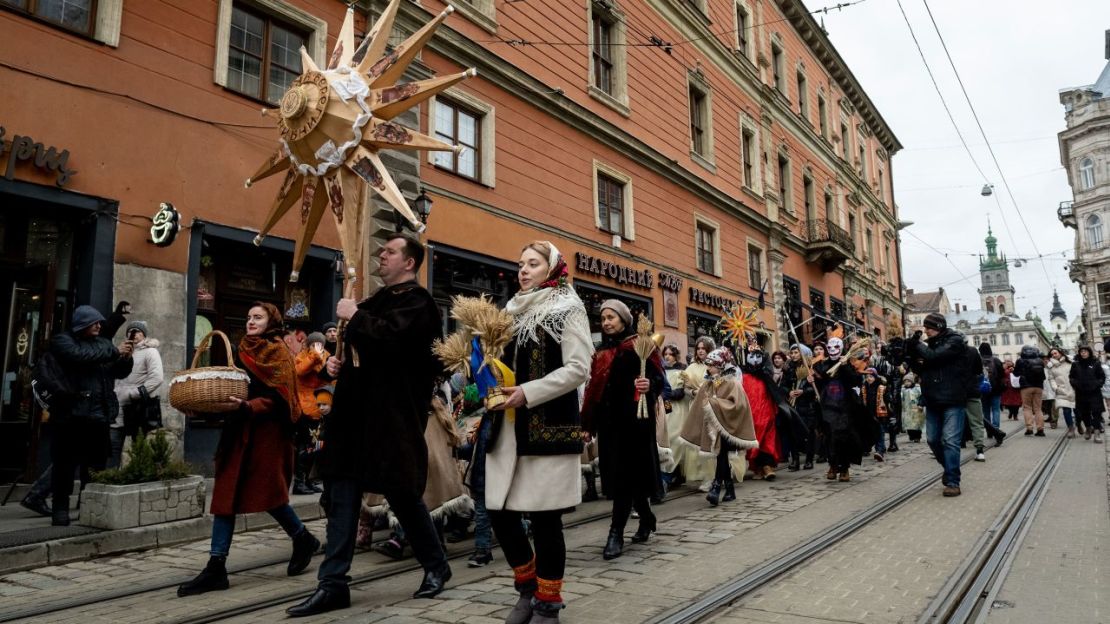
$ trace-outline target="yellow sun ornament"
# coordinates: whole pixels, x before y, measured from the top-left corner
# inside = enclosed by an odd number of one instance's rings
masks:
[[[303,46],[299,51],[303,70],[283,96],[278,111],[262,111],[277,118],[281,136],[278,150],[246,181],[246,186],[282,171],[286,172],[277,196],[255,241],[256,245],[295,204],[300,206],[300,227],[296,241],[290,281],[296,282],[305,256],[326,210],[334,215],[347,268],[346,277],[349,291],[369,244],[361,232],[368,216],[365,211],[367,187],[373,190],[409,221],[418,233],[425,227],[412,211],[378,154],[382,149],[448,151],[458,152],[463,149],[392,122],[393,118],[477,72],[473,69],[449,76],[398,84],[400,78],[439,26],[454,9],[450,6],[386,55],[386,47],[401,0],[392,0],[358,47],[354,43],[354,11],[349,7],[326,69],[318,68]]]
[[[750,339],[755,337],[759,323],[756,312],[756,308],[739,303],[733,306],[729,312],[719,321],[719,330],[726,341],[734,345],[743,345]]]

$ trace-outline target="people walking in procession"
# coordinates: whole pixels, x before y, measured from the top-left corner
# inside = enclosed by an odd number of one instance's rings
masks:
[[[503,389],[509,398],[495,410],[485,465],[486,502],[495,535],[514,574],[514,585],[520,596],[506,620],[506,624],[550,624],[558,621],[563,604],[562,590],[566,553],[561,516],[581,501],[580,457],[583,447],[583,429],[579,411],[578,388],[588,380],[593,349],[585,306],[567,282],[568,269],[563,255],[548,241],[535,241],[523,247],[518,268],[519,291],[505,307],[514,317],[512,341],[506,349],[505,363],[515,372],[517,385]],[[522,522],[525,512],[530,518],[534,548]]]
[[[723,347],[714,350],[706,357],[707,379],[698,390],[690,408],[690,413],[680,435],[682,443],[705,457],[712,457],[715,461],[714,479],[706,498],[711,506],[735,500],[734,473],[742,480],[746,466],[744,453],[759,446],[750,408],[741,379],[741,373],[734,363],[731,351]],[[739,467],[734,471],[733,466],[734,460]]]
[[[902,426],[907,433],[910,442],[920,443],[925,423],[925,418],[923,406],[921,402],[921,391],[916,381],[916,375],[909,373],[904,376],[901,392]]]
[[[1023,402],[1021,394],[1020,381],[1013,373],[1015,366],[1014,362],[1008,360],[1003,363],[1003,370],[1002,383],[1004,388],[1001,397],[1001,406],[1005,409],[1008,420],[1018,420],[1018,416],[1022,409]]]
[[[985,377],[991,388],[989,394],[983,397],[984,414],[986,421],[991,423],[996,428],[1000,427],[1002,403],[1002,396],[1006,389],[1004,367],[1002,361],[994,355],[989,342],[982,342],[978,349],[980,354]]]
[[[1078,421],[1084,423],[1085,431],[1084,435],[1085,439],[1093,438],[1096,443],[1102,443],[1104,429],[1103,420],[1104,402],[1102,396],[1102,389],[1107,380],[1104,369],[1095,356],[1090,346],[1083,345],[1078,348],[1076,360],[1072,363],[1069,375],[1069,384],[1074,391],[1076,415]],[[1075,437],[1075,431],[1069,426],[1068,437]]]
[[[809,433],[804,444],[805,459],[801,469],[810,470],[814,468],[814,459],[819,447],[823,445],[827,435],[821,416],[821,409],[814,377],[808,362],[812,362],[812,352],[805,345],[793,344],[789,350],[788,379],[788,397],[798,414],[802,419]]]
[[[753,341],[748,344],[742,366],[742,384],[750,406],[757,439],[759,443],[758,447],[749,449],[747,453],[749,468],[756,478],[771,481],[776,478],[776,468],[782,457],[783,450],[781,437],[785,432],[781,432],[777,426],[781,400],[786,401],[785,396],[778,393],[779,387],[773,382],[770,365],[761,346]]]
[[[843,353],[843,339],[834,336],[827,343],[827,356],[814,364],[814,375],[819,395],[826,436],[829,468],[826,474],[826,479],[847,482],[851,481],[850,464],[860,465],[864,454],[868,452],[878,433],[877,423],[867,415],[857,392],[863,378]]]
[[[656,521],[648,499],[660,493],[662,485],[655,431],[654,407],[663,387],[662,360],[654,350],[647,362],[645,376],[640,376],[640,359],[635,350],[636,335],[633,316],[627,305],[615,298],[601,303],[602,345],[594,356],[582,407],[582,427],[585,432],[598,438],[599,461],[604,494],[613,500],[613,512],[608,538],[602,553],[605,560],[619,557],[623,551],[623,534],[628,517],[634,508],[639,515],[639,526],[632,538],[633,543],[646,542],[656,528]],[[649,418],[639,418],[638,405],[641,396],[646,396]]]
[[[873,459],[878,462],[884,461],[887,448],[886,442],[887,432],[886,422],[888,415],[888,408],[885,401],[886,391],[885,381],[880,378],[875,368],[867,368],[863,374],[863,382],[860,387],[860,397],[867,415],[877,423],[878,435],[874,446]],[[891,440],[893,447],[895,441]]]
[[[324,372],[326,361],[330,355],[325,348],[325,336],[317,331],[307,335],[305,348],[295,356],[295,366],[298,382],[298,399],[301,403],[302,417],[298,422],[296,428],[296,443],[297,451],[292,494],[307,495],[321,493],[322,489],[310,481],[310,473],[319,443],[319,432],[322,416],[318,401],[317,390],[328,385],[328,380],[320,374]]]
[[[713,480],[714,471],[712,460],[701,456],[690,447],[678,441],[688,416],[689,407],[701,385],[705,382],[708,370],[705,364],[705,359],[716,347],[715,341],[709,336],[700,336],[695,343],[691,362],[677,376],[679,382],[671,381],[672,397],[676,388],[681,390],[681,398],[672,400],[672,411],[668,419],[668,432],[676,463],[675,478],[671,480],[676,486],[686,481],[693,482],[704,481],[700,489],[707,492]],[[672,373],[668,372],[668,380]]]
[[[188,596],[229,588],[226,561],[229,554],[237,515],[264,511],[274,518],[293,542],[293,551],[287,567],[287,575],[292,576],[303,572],[321,543],[305,527],[289,503],[289,492],[294,463],[294,427],[302,415],[297,389],[293,357],[283,340],[284,332],[282,314],[270,303],[256,302],[249,309],[246,324],[246,334],[238,344],[237,359],[249,377],[248,398],[228,397],[237,407],[225,419],[215,457],[215,479],[210,510],[214,517],[209,562],[198,576],[178,587],[177,596]]]
[[[295,618],[350,606],[349,571],[354,552],[363,491],[383,494],[405,532],[425,575],[413,597],[426,599],[441,593],[452,574],[433,521],[422,499],[428,475],[428,451],[424,436],[436,381],[444,372],[431,350],[433,341],[442,335],[440,311],[428,291],[416,281],[426,253],[423,244],[404,234],[393,234],[380,251],[378,275],[385,285],[364,301],[341,299],[337,305],[337,318],[347,322],[343,343],[345,352],[328,358],[327,373],[337,377],[332,410],[324,424],[323,447],[317,462],[326,489],[321,501],[328,516],[326,554],[318,573],[318,587],[312,596],[286,611]]]

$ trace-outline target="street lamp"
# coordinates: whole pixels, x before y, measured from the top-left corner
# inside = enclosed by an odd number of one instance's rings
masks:
[[[413,206],[416,214],[420,219],[422,223],[427,224],[432,208],[433,201],[427,195],[425,190],[421,188],[420,192],[413,202]],[[395,226],[395,232],[399,233],[402,232],[407,222],[401,214],[401,213],[395,210],[394,212]]]
[[[993,185],[988,183],[983,186],[981,191],[981,195],[986,197],[993,195]]]

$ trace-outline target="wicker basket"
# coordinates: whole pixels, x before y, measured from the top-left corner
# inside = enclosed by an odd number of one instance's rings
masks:
[[[229,365],[233,362],[230,341],[222,331],[214,330],[203,338],[196,351],[190,368],[175,374],[170,383],[169,399],[172,406],[181,411],[208,413],[230,412],[239,407],[228,399],[233,396],[246,400],[248,396],[249,377],[245,371],[233,366],[219,366],[197,367],[199,357],[210,348],[210,342],[214,334],[223,340]]]

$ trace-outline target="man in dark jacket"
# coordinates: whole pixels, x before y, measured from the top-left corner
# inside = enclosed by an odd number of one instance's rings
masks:
[[[991,385],[990,394],[983,397],[984,414],[994,427],[1000,427],[1001,405],[1001,395],[1005,388],[1003,377],[1003,365],[1000,359],[993,355],[992,348],[988,342],[982,342],[979,346],[979,351],[985,376]]]
[[[913,369],[921,378],[922,398],[926,408],[926,437],[936,459],[944,468],[944,497],[960,496],[960,446],[963,433],[967,398],[967,375],[964,363],[967,344],[963,335],[947,327],[946,319],[940,313],[931,313],[923,320],[927,340],[923,342],[919,331],[906,343],[906,355]]]
[[[348,574],[354,552],[362,492],[382,493],[404,530],[426,575],[414,598],[430,598],[441,592],[452,574],[429,513],[422,500],[428,472],[428,453],[424,436],[436,377],[442,374],[442,367],[431,352],[432,341],[442,336],[440,312],[429,292],[417,283],[416,277],[425,255],[422,244],[399,233],[388,240],[379,256],[379,276],[385,285],[362,303],[347,298],[338,301],[337,317],[347,321],[343,342],[345,353],[329,358],[327,372],[337,378],[332,411],[324,422],[319,470],[326,484],[322,502],[328,516],[326,557],[319,569],[317,592],[286,612],[298,618],[350,606]]]
[[[1027,345],[1022,348],[1019,359],[1014,368],[1013,374],[1019,378],[1026,430],[1025,435],[1029,436],[1034,435],[1044,437],[1044,418],[1042,407],[1045,377],[1045,369],[1042,356],[1036,347]],[[1033,433],[1036,426],[1036,434]]]
[[[51,339],[49,350],[64,372],[73,394],[63,399],[51,414],[52,433],[51,454],[53,465],[53,525],[64,526],[69,524],[69,499],[72,489],[74,470],[79,467],[82,486],[88,481],[90,471],[104,469],[110,448],[109,424],[114,421],[119,408],[114,389],[115,380],[127,377],[132,369],[132,343],[126,340],[117,349],[108,338],[99,335],[106,320],[95,308],[83,304],[74,311],[70,330],[56,335]]]

